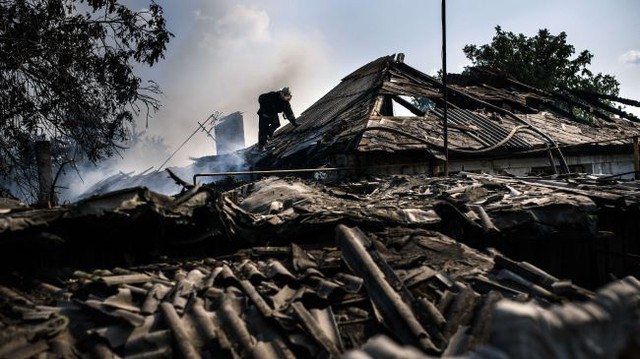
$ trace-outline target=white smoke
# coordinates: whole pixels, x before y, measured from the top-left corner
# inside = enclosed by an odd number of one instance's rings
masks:
[[[172,149],[177,148],[196,128],[198,120],[202,121],[215,111],[225,114],[240,111],[244,113],[245,143],[249,146],[257,141],[257,98],[261,93],[289,86],[293,93],[292,105],[296,116],[323,95],[327,88],[326,79],[332,71],[327,48],[321,35],[315,31],[303,32],[278,26],[276,31],[267,10],[255,5],[238,4],[229,0],[220,2],[203,2],[202,7],[193,13],[194,29],[187,38],[180,38],[179,51],[174,51],[172,57],[167,59],[168,79],[161,85],[165,93],[161,110],[153,119],[149,127],[150,133],[163,136]],[[203,133],[198,133],[175,157],[168,165],[186,165],[188,158],[215,154],[215,144]]]
[[[116,157],[95,166],[82,166],[80,176],[68,169],[62,192],[63,198],[73,199],[101,180],[122,172],[134,175],[153,167],[155,171],[197,128],[198,124],[216,112],[224,115],[239,111],[243,113],[246,146],[257,142],[257,97],[262,93],[289,86],[293,94],[292,107],[297,116],[318,99],[339,81],[329,55],[329,48],[318,31],[288,28],[285,24],[274,24],[268,10],[259,5],[241,4],[228,0],[211,2],[202,0],[201,7],[188,14],[193,24],[189,27],[168,28],[174,35],[163,63],[143,71],[146,77],[158,81],[164,93],[160,98],[162,106],[149,122],[149,127],[145,129],[147,136],[163,139],[168,148],[164,150],[146,148],[140,144]],[[191,163],[190,158],[215,154],[215,142],[203,132],[198,132],[164,167],[185,167]],[[181,11],[179,6],[170,10],[166,5],[165,14],[171,24],[172,11]],[[146,120],[140,119],[138,127],[142,127]]]
[[[136,134],[134,139],[121,145],[125,147],[115,156],[95,164],[86,159],[76,159],[76,163],[69,163],[61,169],[56,185],[58,196],[62,202],[76,200],[96,184],[114,175],[125,174],[133,175],[153,172],[155,166],[169,156],[169,149],[161,137],[148,136],[144,131]],[[112,189],[118,189],[127,187],[124,183],[120,187]],[[161,191],[164,193],[171,194],[171,191]],[[142,157],[146,161],[139,161]]]

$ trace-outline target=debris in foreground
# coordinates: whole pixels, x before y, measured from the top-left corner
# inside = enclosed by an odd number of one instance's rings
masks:
[[[560,248],[605,241],[614,247],[626,238],[603,230],[602,216],[637,211],[637,192],[632,183],[602,183],[587,179],[546,180],[464,174],[450,179],[409,176],[355,181],[329,185],[295,179],[265,179],[225,194],[197,186],[176,197],[163,196],[138,188],[91,198],[70,206],[36,211],[15,205],[0,216],[0,243],[6,272],[0,278],[0,357],[16,358],[51,355],[66,357],[339,357],[420,357],[517,358],[614,357],[624,350],[633,350],[633,333],[637,333],[640,282],[629,276],[593,293],[563,273],[545,271],[538,266],[511,256],[519,241]],[[124,242],[132,252],[122,258],[115,257]],[[509,244],[498,250],[488,248],[506,240]],[[593,265],[586,256],[575,267]],[[93,257],[77,258],[91,250]]]

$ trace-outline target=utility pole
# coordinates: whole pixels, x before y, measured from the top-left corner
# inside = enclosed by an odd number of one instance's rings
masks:
[[[448,105],[447,74],[446,61],[446,0],[442,0],[441,12],[442,26],[442,72],[443,94],[444,103],[443,114],[443,122],[444,152],[445,160],[444,167],[444,175],[448,177],[449,171],[448,140],[448,121],[447,117]]]

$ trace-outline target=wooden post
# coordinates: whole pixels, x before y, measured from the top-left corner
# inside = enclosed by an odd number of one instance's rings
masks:
[[[48,141],[38,141],[35,143],[36,161],[38,172],[39,181],[38,204],[42,206],[48,207],[52,204],[53,198],[51,198],[51,191],[53,183],[51,147],[51,143]]]
[[[633,137],[633,142],[634,170],[635,172],[634,177],[636,180],[640,179],[640,156],[639,143],[639,139],[638,135]]]

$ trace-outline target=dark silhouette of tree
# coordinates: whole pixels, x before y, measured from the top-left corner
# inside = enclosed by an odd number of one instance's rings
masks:
[[[506,72],[522,82],[546,90],[554,90],[577,89],[607,95],[617,96],[619,92],[619,84],[614,76],[600,73],[594,75],[587,67],[591,62],[593,55],[587,50],[583,50],[574,59],[575,50],[574,46],[567,43],[567,36],[565,32],[553,36],[547,29],[542,29],[533,37],[503,31],[500,26],[495,26],[496,33],[491,42],[480,46],[476,45],[467,45],[462,49],[467,58],[471,60],[474,66],[488,66]]]
[[[152,66],[162,58],[172,34],[167,30],[162,8],[152,1],[146,9],[133,10],[115,0],[0,0],[0,176],[28,195],[36,182],[33,169],[33,144],[36,139],[44,138],[52,141],[55,163],[68,163],[80,155],[95,162],[113,155],[128,137],[131,123],[136,116],[157,110],[159,103],[155,96],[160,93],[159,87],[152,81],[144,83],[134,70],[135,66]]]

